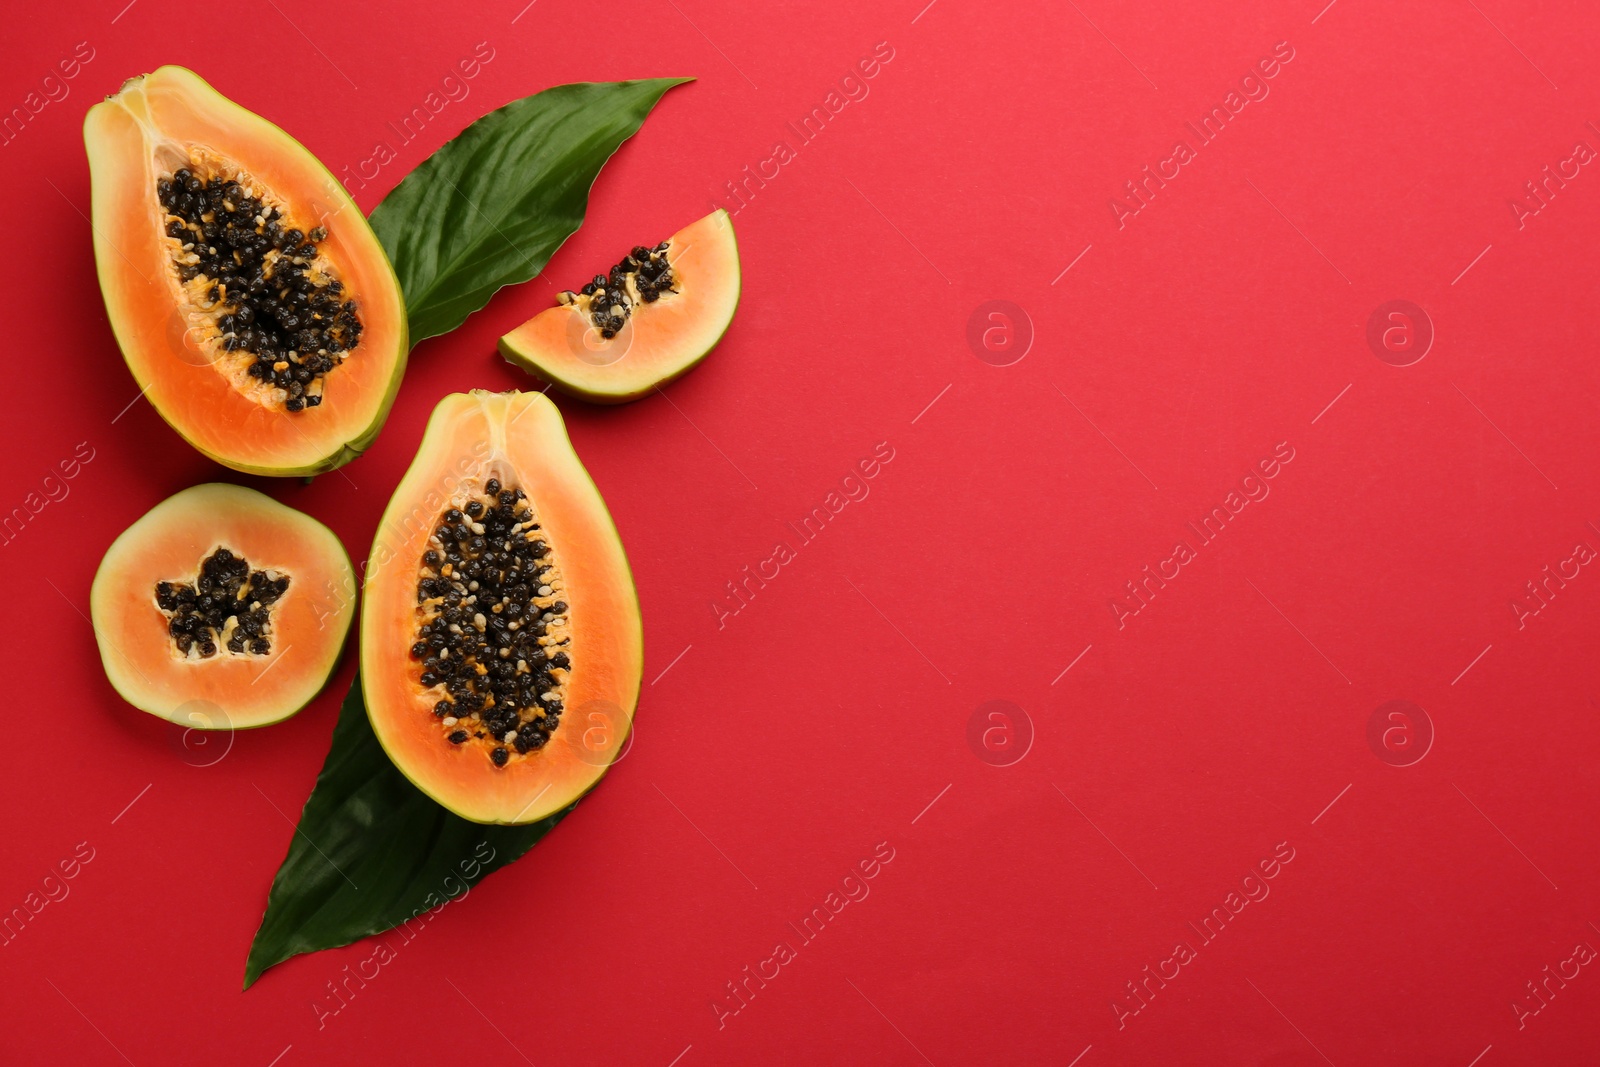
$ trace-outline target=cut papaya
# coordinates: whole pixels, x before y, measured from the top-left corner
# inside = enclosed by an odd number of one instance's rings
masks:
[[[266,725],[289,717],[310,702],[332,675],[354,615],[355,585],[349,558],[336,536],[318,521],[251,489],[215,482],[186,489],[156,506],[116,539],[102,560],[91,591],[91,616],[104,668],[111,683],[128,702],[148,713],[193,727],[242,729]]]
[[[224,97],[191,71],[175,65],[128,81],[117,94],[90,109],[84,128],[92,179],[93,226],[98,276],[115,337],[143,394],[175,430],[206,455],[240,472],[302,476],[332,469],[355,457],[377,436],[399,386],[409,345],[400,285],[378,240],[342,186],[306,149],[276,126]]]
[[[443,398],[430,419],[420,450],[385,512],[368,562],[361,623],[362,689],[374,733],[400,771],[434,800],[463,818],[485,823],[528,824],[562,809],[591,789],[621,752],[632,723],[642,673],[642,634],[637,597],[624,551],[604,502],[572,447],[556,406],[540,393],[473,393]]]
[[[605,275],[598,274],[578,292],[559,293],[558,306],[542,312],[499,340],[504,358],[575,396],[602,403],[619,403],[637,398],[693,369],[721,340],[737,308],[741,282],[737,244],[729,214],[720,208],[652,248],[637,246]]]

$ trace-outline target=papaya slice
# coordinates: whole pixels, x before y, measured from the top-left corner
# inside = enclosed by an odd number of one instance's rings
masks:
[[[548,381],[568,394],[600,403],[620,403],[638,398],[694,368],[720,342],[737,308],[741,285],[737,243],[729,214],[720,208],[653,247],[637,246],[605,275],[598,274],[579,291],[559,293],[557,306],[540,313],[499,340],[500,351],[508,361]]]
[[[400,771],[439,804],[468,820],[502,824],[531,823],[567,806],[594,786],[621,752],[631,726],[642,674],[642,631],[637,596],[622,544],[600,494],[574,451],[556,406],[541,393],[472,393],[445,396],[431,416],[421,447],[384,514],[368,561],[361,626],[361,674],[366,707],[376,736]]]
[[[314,698],[332,675],[354,616],[355,582],[349,558],[336,536],[318,521],[255,490],[213,482],[189,488],[156,506],[113,541],[98,570],[91,591],[92,622],[107,678],[128,703],[159,717],[196,728],[241,729],[267,725],[292,716]]]
[[[239,471],[271,475],[309,475],[332,469],[359,455],[379,432],[400,384],[408,348],[407,323],[399,283],[373,231],[338,181],[302,146],[278,127],[227,99],[187,68],[166,66],[127,82],[117,94],[91,108],[85,121],[98,278],[117,342],[142,392],[172,428],[207,456]]]

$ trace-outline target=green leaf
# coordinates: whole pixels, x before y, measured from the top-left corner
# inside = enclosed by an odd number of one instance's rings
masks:
[[[434,910],[459,897],[485,876],[521,857],[577,805],[572,805],[538,822],[517,826],[489,826],[462,819],[433,802],[397,770],[374,735],[366,714],[358,674],[340,712],[328,755],[270,891],[267,907],[247,960],[243,987],[248,988],[266,969],[298,954],[344,945],[406,923],[409,931],[428,923]]]
[[[579,83],[557,86],[506,105],[477,120],[417,167],[373,211],[369,220],[396,270],[407,304],[411,343],[453,330],[503,286],[532,279],[584,220],[589,190],[605,161],[636,131],[667,89],[690,79],[653,79],[608,83]]]

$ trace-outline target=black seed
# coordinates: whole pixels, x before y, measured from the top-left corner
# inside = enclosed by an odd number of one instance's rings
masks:
[[[456,730],[449,735],[448,739],[450,743],[459,745],[467,740],[469,735],[465,730]]]
[[[508,760],[509,756],[507,750],[503,747],[497,747],[492,750],[491,758],[496,766],[504,766]]]
[[[271,622],[267,606],[279,599],[290,583],[287,577],[272,579],[263,571],[252,571],[247,561],[220,547],[201,563],[195,584],[160,582],[155,587],[157,606],[169,616],[167,630],[181,654],[195,649],[203,658],[215,655],[218,650],[217,642],[231,617],[236,621],[224,645],[233,654],[267,655],[272,647],[264,632]],[[258,610],[242,610],[250,602],[261,602]]]
[[[417,585],[418,602],[427,602],[413,647],[420,651],[423,686],[443,685],[451,700],[434,702],[435,709],[450,706],[459,718],[478,712],[494,747],[521,752],[543,744],[558,722],[559,705],[538,699],[555,689],[545,651],[536,643],[546,628],[540,623],[524,626],[527,619],[543,612],[533,602],[535,573],[551,570],[550,564],[533,562],[549,552],[547,544],[510,533],[512,523],[527,523],[535,530],[525,491],[495,478],[485,481],[483,494],[446,507],[434,525],[435,535],[446,548],[441,552],[431,549],[424,553]],[[449,576],[441,574],[445,562],[453,567]],[[484,533],[478,535],[470,527],[481,523]]]
[[[305,359],[312,352],[339,353],[355,347],[363,326],[353,300],[340,304],[330,298],[344,291],[338,281],[313,275],[318,243],[328,236],[320,227],[306,234],[283,224],[276,210],[245,196],[238,182],[217,176],[205,180],[186,167],[170,178],[157,178],[157,194],[166,211],[178,217],[165,230],[178,243],[189,243],[199,262],[176,264],[180,280],[208,279],[207,296],[219,306],[210,310],[222,334],[220,345],[225,351],[246,353],[253,357],[247,369],[251,377],[284,390],[283,408],[295,412],[321,405],[321,395],[306,387],[338,366],[339,356],[322,354],[313,361]],[[287,374],[272,369],[291,351],[300,352],[299,366]],[[276,248],[281,253],[269,264],[265,256]],[[257,234],[257,215],[266,220]]]

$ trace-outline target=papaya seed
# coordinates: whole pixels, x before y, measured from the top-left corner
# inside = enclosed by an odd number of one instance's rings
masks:
[[[218,173],[205,178],[186,167],[156,181],[157,198],[170,221],[165,231],[175,243],[173,260],[180,283],[200,289],[193,302],[212,315],[224,351],[244,353],[254,358],[247,368],[250,376],[281,389],[284,410],[296,412],[321,405],[321,391],[305,388],[335,369],[359,343],[364,324],[354,301],[339,299],[344,287],[317,265],[317,245],[328,237],[325,228],[284,230],[278,208],[255,200],[243,185]],[[286,359],[297,351],[318,353],[291,370]]]
[[[478,494],[445,505],[419,562],[417,589],[419,616],[413,658],[423,660],[417,680],[424,689],[444,689],[433,705],[433,713],[447,731],[462,719],[483,721],[489,758],[497,767],[542,748],[559,725],[564,677],[551,674],[552,668],[571,666],[565,652],[554,661],[542,645],[550,626],[565,622],[566,603],[556,599],[564,585],[548,544],[541,538],[524,490],[489,477]],[[547,624],[524,629],[518,620],[525,615],[546,619]],[[464,744],[472,734],[456,739],[457,730],[444,736],[451,744]]]
[[[160,581],[154,586],[155,603],[168,619],[167,631],[179,653],[186,656],[196,650],[202,659],[218,654],[218,637],[230,653],[263,656],[270,653],[271,606],[280,600],[290,583],[290,577],[252,569],[247,560],[220,546],[202,561],[195,583]]]

